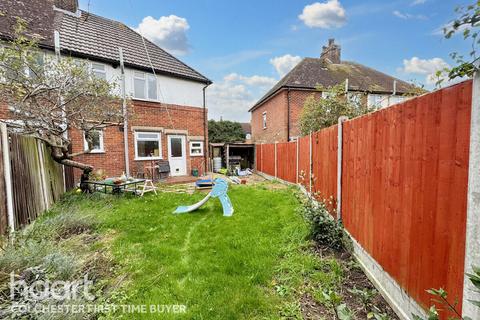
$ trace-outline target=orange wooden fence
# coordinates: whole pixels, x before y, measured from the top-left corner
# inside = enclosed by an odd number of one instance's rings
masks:
[[[432,303],[432,297],[424,290],[442,287],[448,291],[450,299],[459,301],[461,307],[464,274],[465,237],[472,82],[466,81],[461,83],[352,120],[346,121],[343,128],[342,218],[346,229],[359,243],[405,291],[423,307],[428,308]],[[306,179],[301,183],[309,190],[309,173],[313,178],[312,191],[319,192],[322,198],[337,197],[337,149],[338,127],[334,126],[301,138],[296,142],[277,144],[277,177],[294,183],[293,175],[305,175]],[[265,167],[261,171],[273,176],[275,172],[274,144],[264,144],[261,159]],[[299,147],[298,171],[292,172],[296,157],[297,142]],[[310,142],[312,152],[310,161]]]

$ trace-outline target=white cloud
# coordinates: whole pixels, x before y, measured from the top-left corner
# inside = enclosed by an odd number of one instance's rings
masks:
[[[327,0],[327,2],[316,2],[312,4],[305,6],[302,13],[298,16],[308,27],[315,28],[322,28],[327,29],[334,28],[338,28],[342,26],[346,23],[346,14],[344,9],[341,4],[338,0]]]
[[[261,96],[275,84],[277,80],[269,77],[256,75],[250,76],[246,76],[235,73],[231,73],[223,77],[222,81],[216,82],[209,87],[207,91],[207,100],[209,111],[209,118],[219,120],[220,118],[237,121],[247,122],[251,119],[248,111]]]
[[[433,85],[437,82],[438,78],[436,75],[437,71],[442,71],[446,68],[450,68],[450,65],[441,58],[436,57],[429,59],[421,59],[417,57],[413,57],[410,59],[403,59],[403,68],[400,68],[400,71],[409,74],[413,74],[425,76],[425,83],[429,85]],[[444,73],[439,77],[445,79],[446,75]]]
[[[140,33],[145,37],[153,42],[165,50],[173,54],[182,55],[188,53],[189,49],[188,39],[186,33],[190,27],[186,19],[175,15],[168,16],[161,16],[158,20],[150,16],[144,17],[141,23],[134,30]]]
[[[414,19],[421,20],[425,20],[428,18],[424,15],[414,15],[407,13],[403,13],[397,10],[396,10],[391,13],[397,17],[405,20]]]
[[[426,3],[427,0],[414,0],[411,4],[412,6],[419,5]]]
[[[271,58],[270,62],[275,68],[277,72],[280,76],[283,76],[296,66],[302,59],[300,56],[293,56],[289,54],[285,54],[287,55]]]
[[[278,80],[275,79],[270,77],[255,75],[250,77],[237,74],[238,73],[232,73],[224,77],[224,81],[229,82],[234,82],[236,81],[243,82],[248,85],[252,86],[269,87],[273,86]]]

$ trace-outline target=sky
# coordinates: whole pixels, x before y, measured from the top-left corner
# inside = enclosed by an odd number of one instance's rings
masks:
[[[345,0],[306,1],[300,0],[244,0],[240,1],[210,0],[80,0],[80,7],[93,13],[125,23],[213,81],[212,85],[207,89],[207,105],[209,109],[209,118],[248,122],[251,118],[248,109],[304,57],[319,57],[322,47],[332,37],[342,48],[342,60],[354,61],[407,81],[423,84],[428,88],[433,88],[432,76],[436,70],[455,64],[450,57],[451,52],[469,53],[470,44],[459,35],[448,40],[443,37],[442,28],[455,18],[454,8],[469,2],[449,0],[367,0],[363,1]]]

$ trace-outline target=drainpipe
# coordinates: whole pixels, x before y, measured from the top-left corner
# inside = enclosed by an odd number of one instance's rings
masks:
[[[119,46],[119,55],[121,71],[122,79],[122,100],[123,98],[122,107],[122,112],[124,120],[123,128],[124,148],[125,173],[127,177],[130,177],[129,160],[128,137],[128,116],[126,100],[126,81],[124,64],[123,53],[123,49]]]
[[[290,88],[288,88],[287,91],[287,142],[291,141],[290,140]]]
[[[207,122],[206,98],[206,88],[211,84],[208,84],[203,87],[202,92],[203,90],[203,121],[204,141],[204,147],[203,145],[204,151],[204,173],[205,175],[208,171],[208,150],[207,145],[208,141]]]

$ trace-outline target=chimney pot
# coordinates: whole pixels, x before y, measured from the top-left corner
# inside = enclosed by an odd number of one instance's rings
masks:
[[[331,37],[328,41],[328,46],[323,46],[322,48],[322,52],[320,58],[324,61],[328,63],[332,63],[337,64],[341,63],[341,47],[337,44],[335,44],[335,40]]]
[[[68,11],[74,13],[76,13],[79,7],[78,2],[78,0],[55,0],[54,3],[55,7],[62,10]]]

